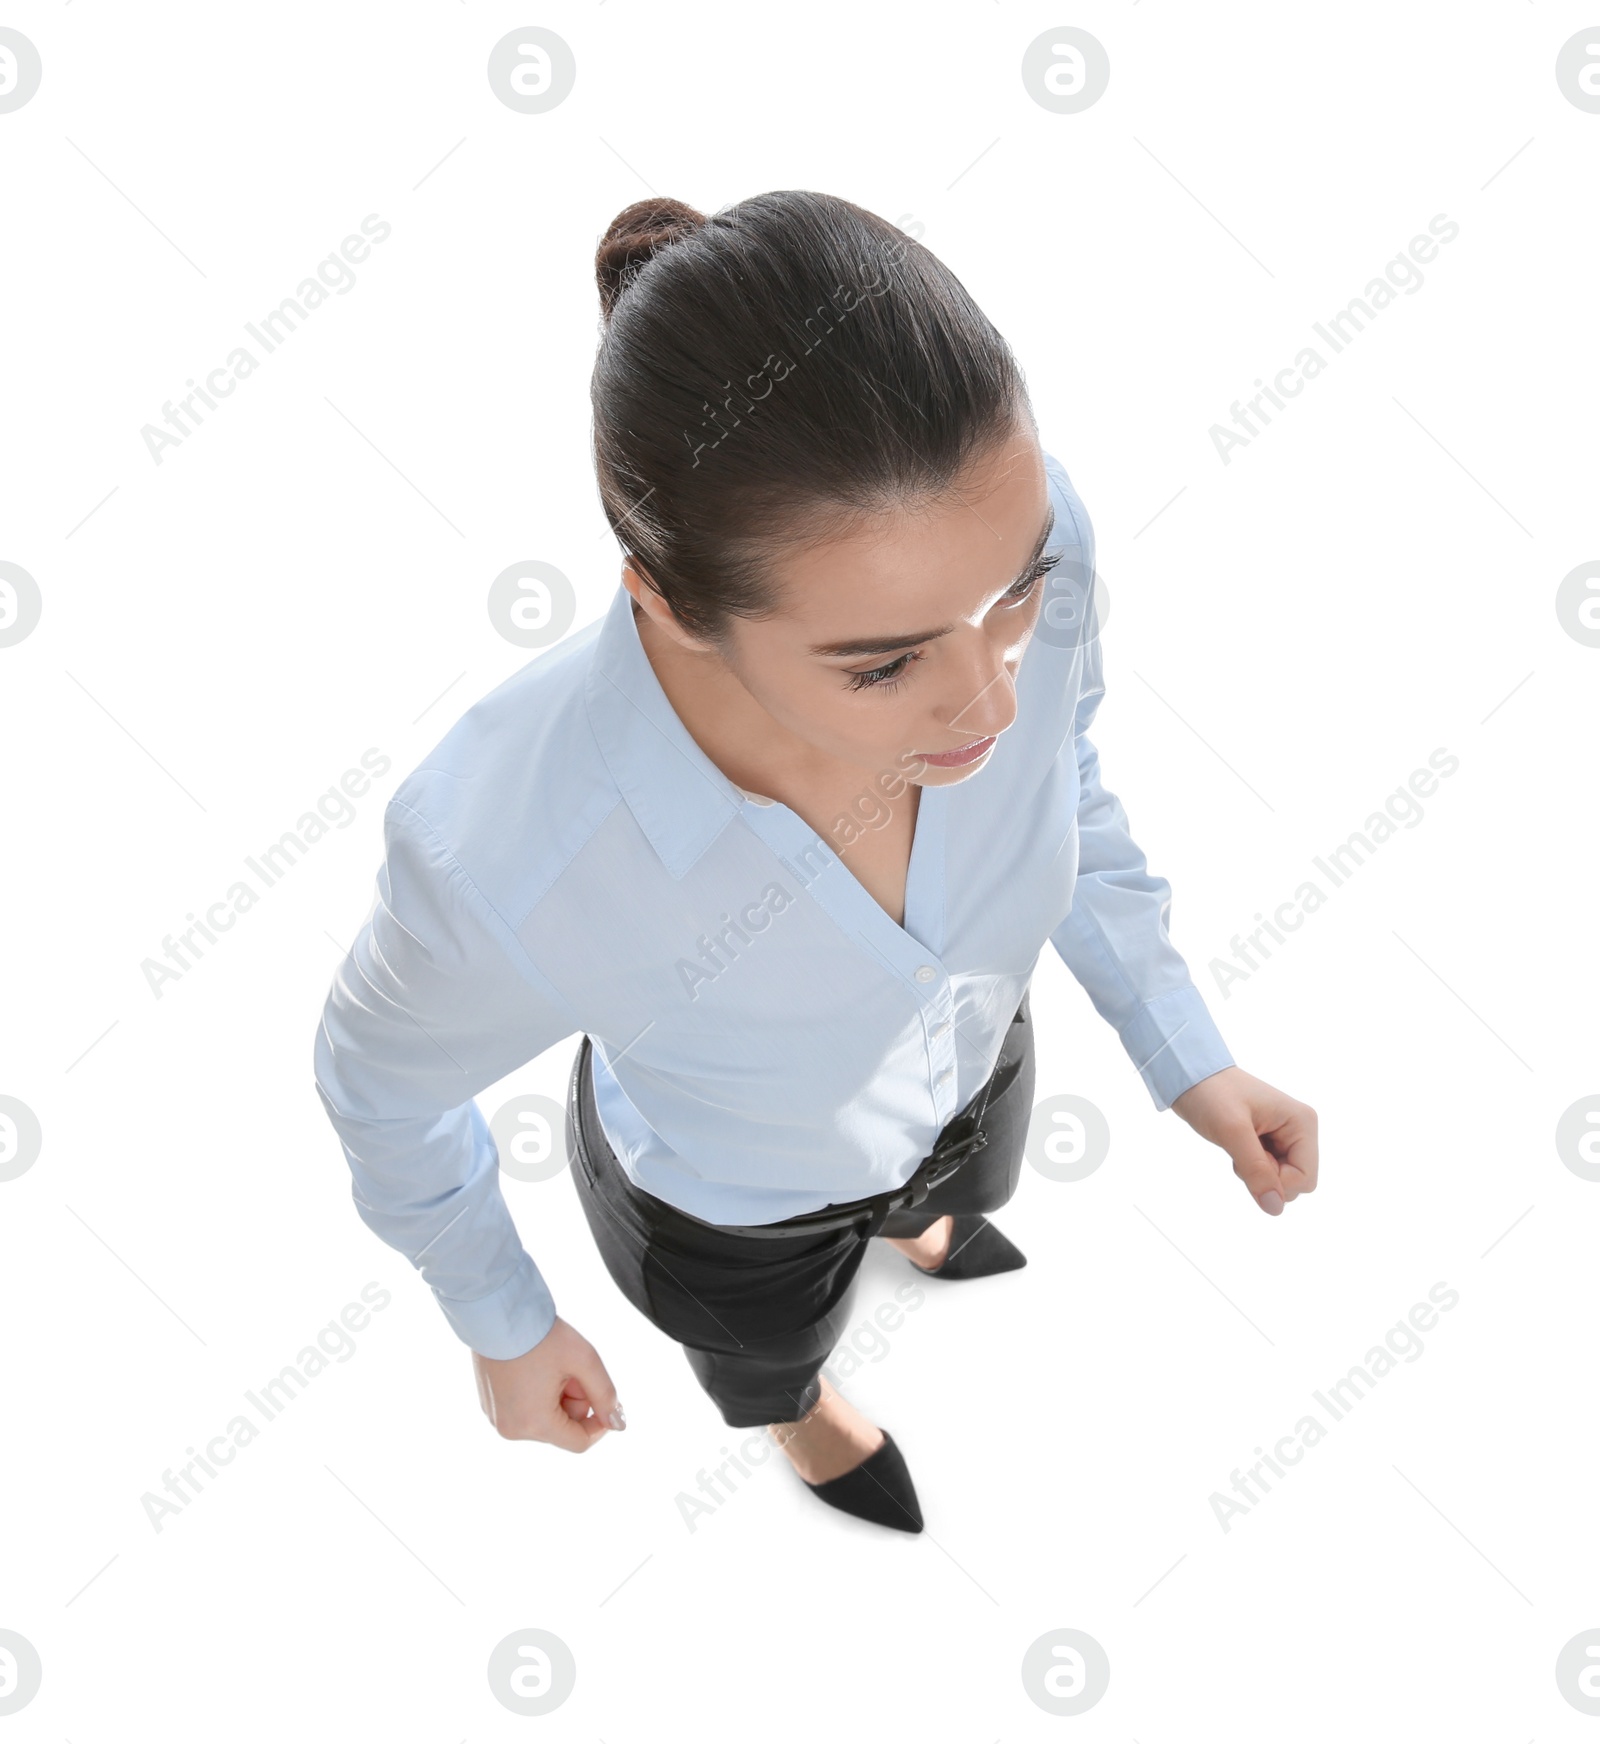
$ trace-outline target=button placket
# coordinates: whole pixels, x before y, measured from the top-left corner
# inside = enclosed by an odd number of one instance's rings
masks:
[[[915,980],[930,986],[924,1017],[930,1087],[937,1117],[943,1127],[954,1116],[957,1084],[957,1068],[953,1016],[953,996],[948,979],[930,965],[922,964],[914,972]],[[933,988],[934,981],[942,983]]]
[[[953,994],[933,937],[925,942],[894,921],[831,851],[827,863],[808,878],[796,870],[816,836],[800,817],[778,802],[760,808],[756,796],[738,790],[750,803],[744,814],[746,824],[772,849],[780,864],[846,933],[858,939],[915,996],[923,1020],[928,1074],[926,1084],[941,1126],[956,1112],[957,1068]],[[924,916],[942,924],[932,851],[941,848],[941,810],[927,807],[928,798],[946,791],[934,788],[923,796],[908,879],[908,912],[913,894],[919,894]]]

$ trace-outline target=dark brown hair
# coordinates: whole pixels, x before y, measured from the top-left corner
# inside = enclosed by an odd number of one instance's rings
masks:
[[[946,492],[991,445],[1031,419],[1019,367],[1005,342],[953,274],[935,255],[885,220],[843,199],[809,191],[775,191],[750,198],[707,217],[674,199],[642,200],[617,214],[599,245],[595,266],[605,324],[591,381],[594,457],[603,506],[615,534],[690,633],[715,641],[731,616],[762,617],[779,605],[766,578],[766,564],[779,545],[842,531],[859,517]]]

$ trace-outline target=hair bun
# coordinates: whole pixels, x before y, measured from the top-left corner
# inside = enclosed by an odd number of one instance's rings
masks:
[[[595,267],[604,318],[609,319],[615,304],[635,274],[660,251],[699,229],[707,222],[706,216],[682,202],[668,198],[654,198],[634,203],[621,211],[612,221],[597,249]]]

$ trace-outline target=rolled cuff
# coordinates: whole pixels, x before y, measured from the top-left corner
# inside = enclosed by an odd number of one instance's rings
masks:
[[[1142,1077],[1158,1111],[1162,1111],[1197,1082],[1235,1063],[1198,989],[1192,984],[1149,999],[1119,1033],[1123,1046]]]
[[[557,1314],[551,1293],[531,1257],[524,1253],[516,1271],[495,1292],[467,1302],[434,1294],[455,1334],[474,1351],[491,1359],[510,1360],[526,1353],[544,1338],[553,1326]]]

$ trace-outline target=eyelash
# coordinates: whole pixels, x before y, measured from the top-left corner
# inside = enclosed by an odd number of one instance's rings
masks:
[[[891,693],[898,688],[910,666],[925,657],[921,651],[913,650],[878,668],[865,672],[851,674],[847,688],[853,691],[877,688]],[[1024,589],[1020,594],[1011,589],[1005,597],[1007,605],[1016,606],[1025,603],[1031,596],[1039,581],[1051,571],[1061,559],[1059,554],[1040,559],[1028,576],[1014,586]]]

